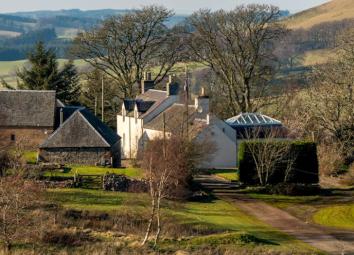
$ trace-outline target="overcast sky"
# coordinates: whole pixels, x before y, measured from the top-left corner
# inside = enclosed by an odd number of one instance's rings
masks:
[[[169,8],[173,9],[178,13],[189,13],[200,8],[223,9],[231,9],[237,5],[242,4],[257,3],[278,5],[282,9],[287,9],[294,13],[323,3],[328,2],[328,0],[0,0],[0,12],[12,12],[38,10],[48,10],[71,9],[76,8],[85,10],[96,9],[113,8],[111,9],[136,8],[150,4],[162,4]]]

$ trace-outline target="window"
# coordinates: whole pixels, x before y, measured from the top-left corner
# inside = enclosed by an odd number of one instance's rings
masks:
[[[10,137],[11,141],[15,141],[16,139],[15,134],[11,134],[11,139]]]

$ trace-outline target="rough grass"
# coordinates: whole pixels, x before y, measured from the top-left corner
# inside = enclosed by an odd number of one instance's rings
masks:
[[[23,156],[27,164],[35,164],[37,161],[37,157],[38,153],[35,151],[25,151]]]
[[[348,205],[344,205],[332,206],[321,209],[314,214],[313,217],[314,223],[315,221],[318,225],[319,224],[327,226],[340,228],[354,230],[354,204],[350,204]]]
[[[208,229],[219,234],[195,237],[188,237],[186,241],[166,240],[160,244],[161,250],[190,249],[197,249],[202,246],[237,245],[252,245],[250,246],[259,245],[267,247],[273,251],[301,251],[305,254],[312,254],[316,252],[307,245],[275,230],[263,223],[239,210],[234,204],[219,200],[208,203],[186,202],[188,203],[170,202],[165,202],[163,206],[163,214],[168,217],[175,219],[175,223],[182,224],[204,226],[203,229]],[[139,194],[78,189],[49,189],[47,195],[51,201],[61,204],[64,208],[94,211],[112,212],[123,210],[128,210],[132,212],[131,217],[134,217],[134,212],[140,212],[149,210],[149,199],[147,194]]]
[[[239,179],[239,177],[237,169],[216,169],[214,170],[210,170],[209,173],[217,176],[230,181],[238,181]]]
[[[47,198],[51,201],[59,204],[66,208],[73,209],[99,211],[103,211],[107,212],[114,211],[118,211],[124,207],[128,206],[132,209],[136,210],[147,205],[148,201],[147,195],[143,194],[124,193],[118,192],[111,192],[100,190],[78,189],[49,189],[47,192]]]
[[[138,179],[143,177],[143,172],[141,169],[137,168],[113,168],[94,166],[73,165],[69,166],[68,166],[61,170],[50,171],[46,171],[45,174],[46,177],[72,177],[76,174],[83,175],[103,175],[107,173],[123,174],[129,177],[135,178],[139,178]]]
[[[324,64],[328,62],[329,60],[334,59],[337,57],[336,53],[332,50],[326,49],[322,49],[324,50],[314,50],[305,52],[302,57],[302,65],[305,66],[312,66]]]
[[[284,22],[288,27],[293,29],[304,28],[306,29],[318,24],[325,22],[338,21],[346,19],[353,19],[354,7],[352,0],[334,0],[319,6],[309,9],[294,15],[287,19]]]
[[[252,198],[260,200],[282,209],[293,206],[310,204],[316,201],[321,197],[317,196],[296,196],[276,195],[252,193],[249,193],[248,196]]]

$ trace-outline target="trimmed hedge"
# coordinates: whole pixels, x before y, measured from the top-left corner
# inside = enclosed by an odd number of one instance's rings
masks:
[[[289,176],[287,182],[290,183],[298,183],[311,184],[319,182],[319,170],[316,144],[312,142],[302,141],[273,141],[274,145],[281,145],[285,143],[290,143],[291,155],[297,155]],[[245,141],[240,144],[238,152],[238,161],[240,182],[250,185],[256,185],[260,184],[257,173],[254,161],[248,147],[252,142],[252,146],[259,144],[260,146],[263,141]],[[279,164],[275,166],[273,174],[269,178],[268,184],[276,184],[284,182],[285,171],[286,165]]]

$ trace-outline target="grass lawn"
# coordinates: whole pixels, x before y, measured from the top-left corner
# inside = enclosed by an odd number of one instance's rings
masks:
[[[103,175],[107,173],[123,174],[129,177],[136,178],[142,178],[143,176],[143,172],[141,169],[137,168],[113,168],[94,166],[72,165],[69,166],[61,170],[49,171],[45,172],[45,176],[50,177],[50,176],[59,177],[72,177],[76,174],[75,173],[83,175]]]
[[[324,225],[326,226],[335,227],[354,230],[354,204],[350,204],[346,205],[342,205],[326,207],[319,210],[313,215],[313,220],[318,224]]]
[[[290,251],[295,250],[305,252],[302,254],[314,254],[315,250],[305,244],[275,230],[254,218],[245,214],[233,204],[219,200],[208,203],[188,202],[184,203],[172,202],[165,202],[163,211],[164,215],[175,218],[180,224],[186,224],[203,226],[203,229],[209,229],[218,232],[215,234],[192,238],[182,242],[170,241],[162,242],[160,248],[166,250],[178,247],[183,249],[188,248],[196,249],[200,246],[210,244],[208,243],[221,244],[231,242],[233,247],[238,244],[237,240],[244,234],[256,237],[261,241],[263,246],[275,251]],[[149,209],[149,199],[147,194],[139,194],[80,189],[50,189],[47,193],[48,198],[52,201],[60,204],[66,208],[86,210],[111,212],[123,210],[130,210],[133,218],[135,212],[141,212]]]
[[[117,211],[128,206],[132,209],[136,210],[147,205],[148,201],[147,195],[143,194],[124,193],[118,192],[111,192],[100,190],[78,189],[49,189],[47,192],[47,196],[51,201],[56,202],[60,204],[66,208],[83,210],[102,211],[108,212],[113,211]]]
[[[313,202],[318,200],[320,196],[295,196],[277,195],[263,194],[253,193],[249,193],[248,196],[271,204],[280,208],[290,206],[290,205],[305,204]]]
[[[238,181],[239,179],[239,178],[238,174],[237,169],[216,169],[208,171],[209,174],[212,174],[230,181]]]
[[[36,151],[25,151],[23,156],[27,164],[36,164],[37,160],[37,158],[38,152]]]

